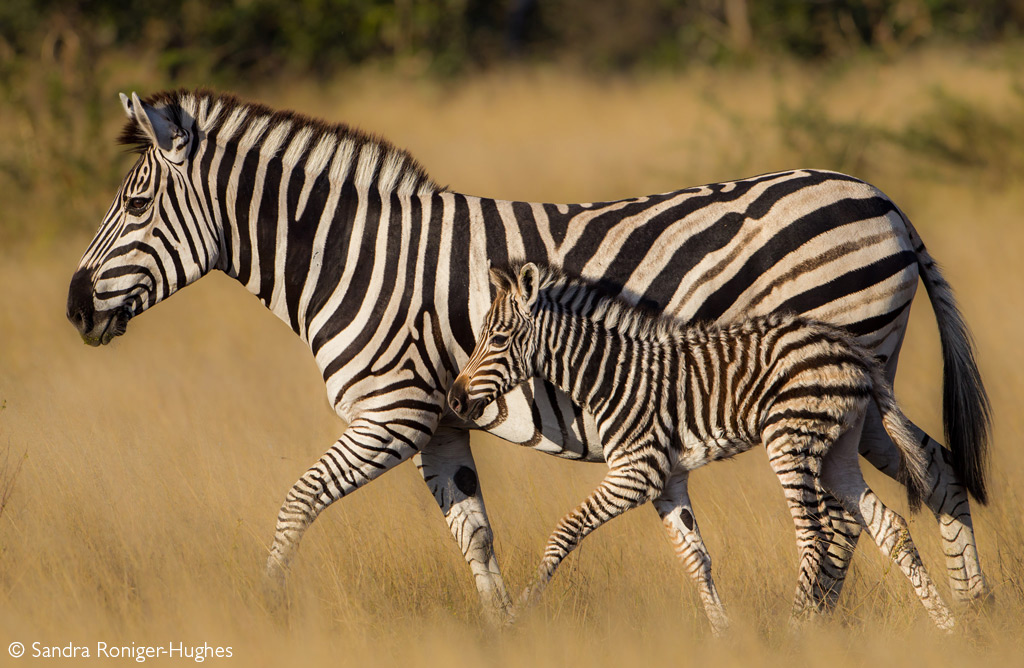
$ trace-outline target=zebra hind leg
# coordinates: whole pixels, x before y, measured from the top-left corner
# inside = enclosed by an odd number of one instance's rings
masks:
[[[815,593],[814,610],[827,614],[834,611],[844,584],[861,531],[860,523],[844,509],[835,497],[822,487],[819,479],[818,488],[818,516],[821,522],[821,538],[824,542],[825,553],[817,579],[810,590]],[[860,440],[864,422],[863,417],[839,435],[832,447],[849,448],[849,443],[855,443]]]
[[[626,465],[611,468],[592,494],[579,506],[560,521],[550,536],[533,582],[524,589],[519,599],[517,612],[528,609],[536,603],[561,562],[590,533],[603,524],[632,508],[639,506],[658,494],[660,489],[653,489],[648,478],[631,466]]]
[[[855,518],[847,512],[831,494],[821,487],[820,494],[819,516],[822,520],[826,543],[825,559],[822,564],[818,589],[822,593],[821,610],[826,613],[831,613],[837,605],[862,528]]]
[[[961,484],[952,467],[951,452],[911,422],[915,438],[924,448],[928,461],[928,474],[931,491],[925,502],[938,522],[952,594],[955,600],[963,603],[988,602],[992,601],[992,592],[982,571],[974,533],[969,498],[965,487]],[[900,454],[883,429],[876,407],[872,405],[869,410],[864,436],[861,441],[860,452],[873,465],[888,476],[897,479],[899,468]]]
[[[953,465],[951,452],[911,422],[916,442],[922,444],[927,456],[930,493],[925,501],[938,523],[945,556],[946,568],[954,600],[963,603],[990,603],[994,597],[982,570],[974,533],[968,493]],[[898,480],[900,453],[883,428],[877,408],[871,403],[869,407],[863,436],[859,446],[860,453],[875,467],[890,477]],[[890,383],[894,383],[900,350],[898,346],[886,362],[886,376]]]
[[[662,493],[652,501],[660,516],[678,557],[690,577],[696,585],[714,636],[721,636],[727,631],[730,623],[712,578],[710,555],[701,537],[692,508],[687,489],[688,471],[681,471],[673,474],[668,480]]]
[[[785,497],[794,521],[799,559],[799,571],[791,618],[791,626],[798,626],[814,615],[824,612],[824,601],[828,595],[821,577],[827,557],[828,536],[819,513],[819,492],[818,481],[820,476],[822,441],[807,434],[787,432],[779,422],[775,432],[780,435],[766,437],[769,462],[781,483]]]
[[[822,474],[822,483],[839,501],[850,514],[868,531],[883,554],[898,565],[911,583],[933,622],[943,631],[950,631],[954,625],[954,618],[944,603],[922,562],[910,535],[905,519],[885,506],[864,481],[853,448],[843,450],[833,449],[826,459]]]
[[[493,536],[469,443],[469,431],[441,427],[430,442],[413,460],[444,515],[450,530],[472,572],[486,620],[493,626],[501,626],[510,623],[512,606],[493,549]]]

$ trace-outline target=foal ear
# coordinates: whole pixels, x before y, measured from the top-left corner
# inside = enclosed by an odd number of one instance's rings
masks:
[[[518,289],[524,303],[528,308],[533,306],[537,299],[539,276],[539,271],[536,265],[532,263],[525,263],[520,269],[518,280]]]
[[[493,267],[489,267],[489,275],[490,283],[497,289],[507,291],[512,287],[506,274],[503,272]]]

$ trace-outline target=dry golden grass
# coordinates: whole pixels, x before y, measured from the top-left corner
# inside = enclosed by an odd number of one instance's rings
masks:
[[[299,657],[345,665],[435,665],[441,662],[506,666],[707,664],[720,665],[1006,664],[1024,653],[1024,535],[1018,515],[1021,505],[1024,360],[1017,338],[1024,329],[1024,236],[1017,224],[1024,202],[1020,189],[976,180],[936,181],[891,161],[869,161],[869,177],[902,204],[945,269],[977,338],[979,359],[995,408],[992,505],[974,508],[979,550],[997,597],[987,616],[966,612],[953,639],[934,634],[908,585],[864,538],[835,621],[794,638],[785,625],[797,567],[792,526],[781,495],[759,452],[696,473],[692,490],[723,598],[738,627],[729,641],[711,640],[694,592],[682,576],[653,511],[641,508],[596,533],[562,567],[539,610],[513,633],[493,634],[480,623],[473,581],[433,502],[412,466],[403,466],[327,511],[308,533],[294,568],[291,618],[283,622],[264,607],[261,573],[277,509],[288,487],[343,430],[327,403],[314,362],[301,342],[235,283],[216,273],[132,323],[127,336],[98,351],[85,348],[63,316],[67,282],[87,239],[0,257],[0,401],[0,463],[5,449],[23,465],[0,521],[0,658],[7,643],[203,644],[230,646],[240,665],[294,665]],[[814,97],[838,118],[898,125],[928,105],[928,88],[943,84],[997,106],[1011,98],[1012,71],[992,55],[924,54],[894,65],[871,64],[827,74],[781,66],[741,72],[701,72],[635,81],[592,81],[546,71],[507,72],[445,87],[361,73],[327,86],[304,83],[247,92],[270,103],[358,124],[410,149],[437,179],[465,192],[511,198],[562,201],[608,199],[796,166],[832,167],[784,143],[774,124],[777,103]],[[602,475],[602,466],[568,463],[476,436],[475,451],[507,582],[515,592],[524,584],[556,519],[582,498]],[[897,391],[908,414],[934,434],[941,434],[938,336],[922,289],[904,349]],[[929,515],[912,521],[913,535],[942,591],[948,593],[937,532]],[[899,488],[871,471],[869,481],[892,506],[906,511]]]

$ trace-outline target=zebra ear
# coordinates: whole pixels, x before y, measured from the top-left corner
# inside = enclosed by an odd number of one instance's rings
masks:
[[[489,267],[489,275],[490,283],[497,289],[507,291],[512,287],[509,282],[508,277],[502,272],[492,267]]]
[[[532,263],[525,263],[520,269],[518,280],[518,288],[523,301],[528,308],[533,306],[537,299],[538,285],[539,279],[537,266]]]
[[[119,97],[122,104],[124,110],[129,120],[134,120],[134,113],[131,99],[123,93],[119,93]]]
[[[183,161],[187,153],[187,147],[189,143],[189,132],[181,127],[171,119],[164,109],[158,109],[146,104],[133,92],[130,98],[124,94],[120,94],[122,105],[129,119],[135,122],[138,127],[161,152],[172,162],[179,163]]]

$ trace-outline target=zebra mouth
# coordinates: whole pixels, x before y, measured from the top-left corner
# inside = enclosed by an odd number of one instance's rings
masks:
[[[463,409],[462,413],[455,412],[463,419],[469,421],[475,421],[482,417],[487,405],[485,402],[479,401],[475,402],[471,402]]]
[[[448,393],[448,403],[453,413],[463,420],[474,421],[478,419],[483,413],[486,406],[486,402],[470,399],[467,392],[466,383],[463,381],[457,380]]]
[[[85,333],[81,334],[83,341],[90,346],[96,347],[109,344],[114,338],[122,335],[126,332],[127,324],[132,315],[126,307],[122,307],[111,312],[101,332],[97,335],[92,335]]]

